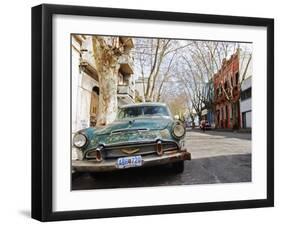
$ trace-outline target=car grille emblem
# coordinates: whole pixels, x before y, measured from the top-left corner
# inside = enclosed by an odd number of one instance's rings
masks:
[[[139,151],[139,149],[127,150],[129,149],[121,149],[122,152],[129,155],[133,154]]]

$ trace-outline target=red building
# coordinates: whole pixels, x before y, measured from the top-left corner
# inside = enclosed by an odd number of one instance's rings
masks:
[[[240,97],[239,64],[239,55],[238,51],[232,55],[229,60],[223,59],[221,68],[214,76],[214,92],[215,116],[215,120],[216,128],[223,128],[236,129],[240,128],[240,103],[239,101]]]

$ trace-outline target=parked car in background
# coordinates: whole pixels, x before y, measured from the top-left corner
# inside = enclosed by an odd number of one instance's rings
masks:
[[[103,127],[90,127],[80,131],[75,134],[73,140],[73,146],[77,152],[78,159],[72,161],[72,167],[74,172],[96,172],[120,170],[133,167],[142,167],[158,165],[171,164],[174,171],[179,173],[184,171],[184,160],[191,160],[191,154],[186,150],[185,143],[185,136],[186,132],[185,127],[180,121],[173,118],[167,106],[161,103],[143,103],[139,104],[126,105],[120,108],[117,118],[114,122]]]

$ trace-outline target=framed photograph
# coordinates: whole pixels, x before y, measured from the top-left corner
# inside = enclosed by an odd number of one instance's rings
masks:
[[[152,11],[43,4],[32,8],[32,217],[41,221],[47,221],[173,213],[264,207],[274,206],[274,19]]]

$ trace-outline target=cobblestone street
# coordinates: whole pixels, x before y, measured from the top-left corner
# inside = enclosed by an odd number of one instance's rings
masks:
[[[73,176],[72,190],[84,189],[137,187],[152,186],[158,186],[202,184],[222,183],[247,182],[251,181],[251,134],[247,133],[224,132],[210,131],[202,132],[198,130],[187,130],[186,140],[188,149],[191,153],[192,157],[192,161],[185,161],[185,171],[181,174],[177,174],[173,172],[169,166],[160,166],[148,168],[134,168],[127,170],[107,173],[89,174],[81,174]]]

